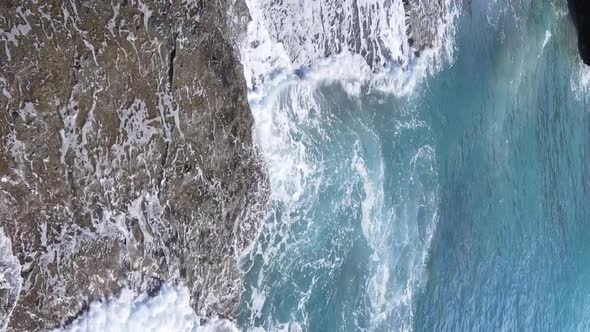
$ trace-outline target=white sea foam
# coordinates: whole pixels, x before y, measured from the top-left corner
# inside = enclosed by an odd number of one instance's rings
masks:
[[[578,59],[578,62],[574,65],[575,67],[572,73],[571,80],[571,85],[574,92],[578,99],[582,100],[590,97],[590,67],[582,63],[581,59]]]
[[[314,84],[308,81],[284,80],[280,88],[271,89],[267,95],[257,103],[252,103],[252,112],[255,119],[254,138],[257,145],[261,147],[267,164],[271,188],[271,196],[275,209],[270,214],[260,232],[261,241],[254,244],[248,256],[261,258],[264,267],[257,272],[255,279],[249,287],[251,292],[250,299],[250,323],[262,317],[270,286],[269,281],[270,276],[264,273],[266,267],[272,266],[273,262],[281,261],[290,247],[298,245],[297,231],[292,230],[302,223],[313,221],[304,217],[317,198],[317,192],[323,179],[323,166],[314,150],[314,144],[306,131],[311,129],[321,131],[319,120],[322,111],[320,107],[321,95],[317,94]],[[302,307],[314,288],[313,284],[300,293],[300,308],[291,313],[291,320],[286,323],[273,322],[271,317],[263,317],[269,325],[269,331],[295,331],[304,330],[306,312]],[[242,268],[247,272],[253,267],[246,266]],[[263,327],[257,327],[257,331],[264,331]]]
[[[124,332],[133,331],[160,332],[191,332],[238,331],[237,327],[229,321],[224,319],[213,319],[201,326],[199,318],[191,307],[188,289],[184,287],[174,287],[164,284],[158,293],[152,297],[146,294],[138,295],[128,289],[124,289],[119,297],[102,302],[93,302],[87,311],[72,323],[64,328],[54,330],[54,332],[97,332],[108,331],[115,332],[119,331]]]
[[[272,198],[277,210],[273,211],[261,230],[261,239],[248,255],[262,258],[263,267],[256,271],[252,282],[247,284],[249,291],[250,321],[254,326],[261,318],[272,331],[299,327],[308,328],[306,302],[317,290],[311,286],[298,290],[299,305],[287,322],[280,323],[268,316],[268,295],[273,292],[272,276],[267,269],[289,273],[288,261],[294,260],[286,257],[295,247],[310,245],[304,241],[313,241],[313,224],[327,221],[310,219],[310,212],[321,191],[331,179],[321,155],[316,150],[319,141],[327,140],[340,131],[331,122],[334,117],[322,108],[326,103],[325,96],[317,88],[317,82],[310,78],[303,80],[285,81],[280,89],[275,89],[259,102],[253,104],[252,110],[255,120],[254,137],[264,154],[270,177]],[[437,218],[433,211],[437,203],[436,181],[437,173],[434,149],[427,145],[418,149],[414,157],[405,164],[399,174],[405,178],[403,183],[419,192],[418,196],[407,189],[395,194],[396,206],[392,207],[384,201],[384,160],[378,151],[366,151],[360,141],[351,147],[349,155],[343,155],[341,172],[348,168],[352,176],[346,176],[348,183],[338,183],[343,193],[337,204],[360,208],[360,223],[362,232],[372,252],[366,292],[365,296],[369,307],[364,308],[370,317],[370,330],[380,330],[396,319],[401,330],[412,326],[413,295],[423,283],[423,270]],[[359,125],[355,130],[361,130],[365,145],[382,144],[370,128]],[[398,121],[403,132],[411,133],[416,126],[414,118]],[[423,209],[432,217],[423,224],[417,222],[418,209]],[[309,234],[297,235],[298,224],[307,224]],[[351,195],[360,188],[361,192],[360,202],[355,202]],[[322,261],[315,261],[314,265],[321,269]],[[252,266],[245,266],[243,271],[249,272]],[[338,269],[336,264],[325,269]],[[355,98],[351,97],[347,102],[354,102]]]
[[[455,19],[458,11],[452,0],[444,0],[448,15],[435,23],[439,25],[433,45],[416,57],[408,44],[404,7],[401,0],[317,1],[293,0],[278,1],[266,0],[246,0],[252,17],[241,51],[251,108],[255,120],[254,139],[263,152],[269,171],[272,199],[277,210],[272,211],[260,234],[261,241],[251,247],[250,257],[261,257],[263,266],[256,271],[253,283],[248,286],[250,293],[250,321],[253,326],[261,317],[272,330],[295,330],[307,327],[306,301],[314,291],[313,285],[299,291],[299,305],[288,321],[279,323],[271,317],[263,317],[268,295],[273,286],[267,284],[273,277],[265,274],[275,261],[293,261],[282,256],[291,248],[299,245],[294,225],[301,223],[309,228],[316,221],[303,218],[327,181],[322,158],[313,150],[317,142],[308,136],[308,131],[315,132],[327,140],[330,115],[320,116],[324,102],[317,88],[324,84],[338,84],[352,97],[373,91],[401,96],[411,94],[422,79],[437,72],[453,60]],[[424,208],[431,212],[436,204],[436,190],[421,182],[420,177],[437,177],[434,150],[428,147],[421,148],[409,164],[408,181],[424,190],[420,202],[405,202],[408,193],[401,193],[397,208],[384,205],[384,167],[382,157],[367,153],[357,143],[350,160],[350,170],[358,175],[357,179],[349,178],[350,183],[341,183],[344,194],[340,203],[351,207],[356,205],[352,197],[356,183],[361,183],[361,230],[373,252],[366,294],[369,305],[370,330],[378,330],[394,319],[401,330],[412,327],[412,296],[423,278],[422,271],[436,223],[436,215],[425,225],[416,225],[417,209]],[[284,273],[290,273],[287,266],[274,266]],[[433,168],[425,171],[418,168],[426,163]],[[366,159],[380,158],[378,163],[368,163]],[[245,266],[243,271],[247,273],[255,266]],[[401,257],[405,251],[410,257]]]
[[[6,315],[4,318],[1,314],[0,317],[0,331],[4,330],[8,324],[8,320],[16,304],[17,298],[20,292],[22,281],[21,274],[21,267],[16,257],[12,253],[11,240],[5,236],[3,229],[0,226],[0,289],[4,291],[4,297],[0,302]]]
[[[359,145],[357,144],[354,151],[351,168],[356,171],[360,178],[365,196],[362,200],[361,205],[361,223],[363,234],[372,248],[374,255],[373,260],[379,260],[378,256],[381,250],[384,230],[384,222],[382,218],[383,200],[384,193],[383,184],[383,163],[381,158],[380,166],[375,175],[371,176],[370,172],[367,168],[361,154]],[[372,177],[376,177],[375,181]]]
[[[241,48],[242,59],[246,80],[250,90],[249,97],[252,102],[258,102],[268,94],[270,90],[282,85],[286,80],[307,79],[317,82],[340,82],[349,93],[358,94],[361,88],[400,95],[410,94],[416,85],[429,73],[434,73],[440,70],[444,64],[452,61],[454,48],[455,20],[459,11],[453,0],[444,0],[444,16],[437,19],[432,18],[434,37],[431,47],[422,51],[418,58],[408,43],[410,33],[406,27],[406,18],[402,0],[354,0],[337,1],[331,0],[314,1],[300,0],[275,1],[267,0],[246,0],[252,19],[248,27],[247,37]]]

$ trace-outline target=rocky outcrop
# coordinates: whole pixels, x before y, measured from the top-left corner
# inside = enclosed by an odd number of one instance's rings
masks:
[[[10,290],[0,293],[3,318],[11,312],[8,331],[33,331],[62,325],[85,309],[90,301],[114,295],[125,286],[138,291],[151,291],[164,281],[189,286],[193,307],[202,318],[218,315],[232,319],[237,315],[239,292],[238,256],[254,238],[267,203],[267,183],[260,159],[252,145],[252,119],[246,97],[246,86],[236,46],[249,18],[243,1],[225,0],[215,1],[195,0],[27,1],[9,0],[0,2],[0,148],[0,222],[4,233],[12,241],[12,252],[20,262],[22,285],[16,304]]]
[[[380,0],[320,0],[316,1],[296,0],[265,0],[255,1],[255,5],[259,10],[262,21],[272,40],[281,44],[289,60],[297,67],[310,65],[316,61],[336,54],[349,53],[362,56],[366,63],[375,71],[392,64],[405,68],[414,56],[420,56],[421,52],[428,48],[436,48],[441,41],[451,14],[447,0],[404,0],[400,1]]]
[[[578,35],[578,47],[580,55],[586,65],[590,65],[590,2],[583,0],[568,0],[568,4],[571,16],[575,24]]]

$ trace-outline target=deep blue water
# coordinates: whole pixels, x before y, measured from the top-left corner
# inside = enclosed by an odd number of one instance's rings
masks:
[[[428,269],[429,281],[416,306],[416,330],[479,330],[590,331],[590,134],[590,104],[572,91],[572,60],[575,56],[575,35],[567,18],[555,22],[555,8],[551,3],[533,2],[528,6],[514,9],[519,21],[517,27],[511,17],[501,18],[497,26],[481,25],[477,18],[482,9],[474,8],[473,15],[463,17],[459,31],[460,53],[453,68],[434,80],[422,106],[441,112],[440,121],[432,123],[438,127],[437,148],[441,186],[440,219],[433,241]],[[553,36],[542,50],[545,30],[551,30]]]
[[[257,139],[269,165],[274,206],[251,253],[242,260],[243,284],[240,324],[245,330],[330,331],[590,331],[590,94],[579,81],[575,34],[563,1],[473,1],[464,3],[457,25],[455,60],[439,72],[424,79],[410,96],[400,97],[376,93],[348,94],[337,84],[314,85],[295,81],[283,86],[255,111]]]

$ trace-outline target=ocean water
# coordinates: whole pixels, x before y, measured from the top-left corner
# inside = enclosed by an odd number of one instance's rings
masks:
[[[301,66],[290,58],[285,45],[272,40],[262,17],[263,1],[248,3],[254,20],[249,32],[251,41],[256,38],[257,51],[245,50],[243,55],[255,122],[254,135],[266,161],[272,189],[272,207],[255,243],[240,261],[243,281],[239,326],[247,331],[590,331],[590,70],[582,65],[576,51],[576,36],[563,1],[510,0],[446,2],[451,10],[435,53],[417,58],[402,52],[404,66],[381,73],[369,70],[352,53],[318,60],[293,75],[292,70]]]
[[[576,39],[563,2],[508,1],[485,5],[473,1],[471,16],[465,16],[458,31],[460,54],[452,69],[430,82],[430,91],[421,102],[422,106],[440,113],[440,120],[431,123],[436,126],[440,192],[440,219],[431,245],[427,285],[416,299],[414,330],[463,331],[487,330],[544,331],[589,331],[590,327],[590,97],[576,53]],[[491,17],[492,24],[481,25],[480,18]]]

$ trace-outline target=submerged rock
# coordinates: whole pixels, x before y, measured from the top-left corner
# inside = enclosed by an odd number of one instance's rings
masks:
[[[251,129],[253,120],[247,103],[246,86],[236,46],[248,21],[248,11],[243,1],[162,1],[148,0],[41,2],[11,0],[0,3],[0,104],[3,111],[0,116],[0,225],[12,244],[12,252],[20,263],[22,284],[16,305],[15,288],[0,292],[0,323],[9,319],[8,331],[37,331],[62,325],[85,309],[91,301],[114,295],[124,287],[140,292],[154,290],[164,281],[184,284],[189,288],[193,307],[200,317],[219,316],[236,319],[240,287],[238,257],[254,238],[268,202],[268,185],[259,156],[252,144]]]
[[[431,48],[439,42],[440,36],[443,32],[441,23],[446,23],[449,9],[445,1],[439,0],[403,0],[406,17],[406,23],[408,38],[408,42],[416,54],[420,54],[423,50]]]
[[[568,6],[578,34],[578,47],[580,55],[586,65],[590,65],[590,3],[586,0],[568,0]]]

